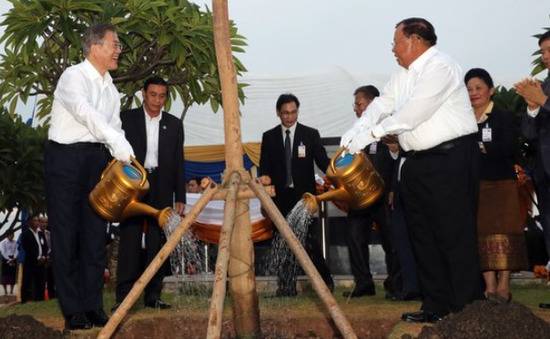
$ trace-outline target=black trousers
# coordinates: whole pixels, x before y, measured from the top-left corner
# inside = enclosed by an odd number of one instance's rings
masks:
[[[373,284],[372,275],[370,269],[370,262],[369,245],[371,237],[373,221],[379,226],[381,242],[382,247],[385,253],[385,260],[387,269],[388,277],[385,287],[390,290],[393,270],[391,235],[390,224],[388,218],[388,212],[386,202],[386,195],[383,195],[378,202],[366,209],[362,210],[351,210],[348,214],[348,231],[346,239],[349,255],[351,270],[357,287]]]
[[[63,314],[69,316],[77,313],[97,310],[103,307],[103,275],[106,264],[106,223],[92,209],[88,201],[88,195],[97,183],[107,163],[108,153],[103,144],[79,143],[64,145],[48,141],[45,150],[45,175],[48,218],[51,229],[52,263],[57,291],[57,295]]]
[[[305,243],[305,248],[310,258],[324,281],[329,287],[333,285],[333,280],[328,267],[322,253],[319,237],[319,231],[314,221],[309,225]],[[276,199],[274,201],[281,212],[282,215],[286,217],[291,210],[302,197],[292,188],[286,188],[278,192]],[[281,270],[278,279],[278,291],[283,294],[296,294],[296,276],[294,275],[289,276],[287,271]],[[278,233],[274,236],[280,236]],[[294,258],[292,261],[297,262]]]
[[[120,239],[119,244],[117,272],[116,301],[122,302],[144,270],[149,265],[165,242],[165,237],[155,218],[138,216],[126,220],[120,224],[119,235]],[[144,293],[145,303],[153,303],[157,300],[160,299],[164,274],[164,270],[160,269],[151,280],[146,287]],[[150,184],[149,192],[143,197],[142,201],[151,205],[156,208],[162,208],[170,206],[158,206],[157,202],[158,186],[157,181],[159,179],[155,170],[153,173],[148,174],[148,180]],[[142,237],[145,233],[145,249],[142,249]]]
[[[23,265],[23,278],[21,290],[21,300],[23,303],[29,301],[39,301],[44,300],[45,284],[46,280],[45,271],[45,266],[35,261],[30,262],[26,261]]]
[[[417,271],[421,289],[424,296],[422,309],[444,315],[450,312],[460,311],[465,305],[481,297],[481,277],[477,247],[476,216],[478,189],[478,147],[473,137],[468,136],[453,140],[451,148],[440,149],[436,147],[431,150],[409,154],[402,168],[402,195],[414,252],[417,260]]]
[[[53,271],[53,267],[49,264],[45,267],[46,273],[46,288],[48,292],[48,296],[50,300],[51,299],[56,298],[56,291],[54,277]]]
[[[416,262],[411,244],[409,228],[406,222],[400,193],[395,192],[393,205],[394,207],[391,212],[392,238],[393,251],[394,255],[393,265],[396,271],[396,276],[394,280],[394,292],[403,296],[420,293],[416,268]]]
[[[537,168],[535,171],[535,185],[539,211],[540,215],[540,220],[543,230],[544,240],[547,254],[550,258],[550,180],[541,168]]]

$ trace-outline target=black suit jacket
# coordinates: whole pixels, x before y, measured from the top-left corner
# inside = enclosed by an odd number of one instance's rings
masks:
[[[370,153],[370,144],[363,150],[373,165],[376,170],[380,175],[384,181],[385,186],[383,191],[387,192],[390,190],[392,177],[396,160],[393,159],[390,153],[388,146],[382,142],[376,142],[376,152],[373,154]]]
[[[296,193],[300,196],[306,192],[315,193],[314,161],[323,172],[328,168],[329,160],[326,151],[321,142],[320,134],[316,129],[297,123],[293,141],[292,154],[292,170],[293,182]],[[270,176],[277,192],[281,192],[285,188],[286,180],[286,172],[283,134],[281,125],[278,125],[272,129],[267,131],[263,134],[261,147],[260,170],[260,175],[266,175]],[[305,157],[298,157],[298,147],[302,144],[306,147]]]
[[[22,234],[21,245],[24,251],[25,255],[24,264],[30,266],[36,266],[38,262],[39,246],[42,248],[42,256],[46,257],[48,252],[48,248],[46,240],[42,231],[38,231],[38,237],[41,243],[40,246],[37,242],[35,237],[32,231],[28,227]]]
[[[517,153],[516,144],[518,128],[513,113],[501,110],[494,107],[487,120],[482,123],[478,124],[477,141],[483,143],[486,153],[480,152],[480,180],[498,180],[515,179],[516,177],[514,166],[515,160]],[[490,128],[491,132],[491,140],[483,142],[483,129]]]
[[[550,179],[550,100],[549,98],[541,108],[537,116],[533,118],[526,113],[522,117],[522,124],[521,126],[523,135],[528,139],[536,142],[537,150],[537,160],[535,170],[535,180],[542,182],[546,181]],[[550,96],[550,77],[548,77],[542,85],[544,93],[548,96]]]
[[[159,208],[172,207],[174,200],[177,202],[186,202],[185,193],[184,150],[183,152],[184,136],[183,125],[179,119],[166,112],[163,112],[159,125],[158,159],[157,178],[157,189],[158,195],[154,200],[149,202],[155,207]],[[133,148],[137,160],[142,164],[145,160],[147,143],[145,119],[143,107],[138,108],[121,112],[120,116],[122,123],[122,128],[125,132],[126,138]]]

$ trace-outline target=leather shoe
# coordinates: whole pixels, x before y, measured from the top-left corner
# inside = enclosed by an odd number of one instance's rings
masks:
[[[98,310],[86,312],[85,314],[93,326],[99,327],[103,327],[108,321],[109,319],[108,317],[103,310],[104,309],[98,309]]]
[[[158,300],[150,301],[145,303],[145,307],[159,309],[170,309],[172,306],[169,304],[165,302],[160,299],[156,299]]]
[[[75,330],[88,329],[92,328],[92,324],[89,320],[84,313],[77,313],[67,317],[65,321],[65,329],[68,330]]]
[[[416,301],[421,300],[421,296],[420,294],[416,292],[398,293],[394,293],[386,292],[385,297],[385,299],[393,301]]]
[[[442,316],[439,315],[435,313],[426,311],[419,311],[417,312],[403,313],[401,319],[404,321],[408,322],[423,323],[427,322],[430,323],[434,323],[439,321],[442,320]]]
[[[343,293],[343,296],[347,298],[355,298],[365,296],[372,296],[376,294],[375,288],[374,284],[372,285],[360,286],[356,286],[351,292],[347,291]]]
[[[539,308],[546,309],[550,309],[550,303],[540,303],[539,306]]]

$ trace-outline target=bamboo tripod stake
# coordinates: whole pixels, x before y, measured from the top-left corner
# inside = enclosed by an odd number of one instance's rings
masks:
[[[227,173],[231,173],[231,188],[226,198],[226,206],[231,203],[237,206],[231,210],[225,208],[224,223],[221,239],[227,246],[220,244],[222,251],[216,265],[216,284],[212,301],[208,332],[208,338],[216,338],[220,336],[225,284],[221,282],[229,276],[229,286],[232,297],[234,325],[238,337],[260,337],[258,298],[256,292],[254,269],[254,261],[248,199],[236,199],[239,179],[234,184],[235,171],[244,172],[243,155],[240,128],[237,80],[232,57],[227,4],[227,0],[213,0],[214,40],[222,93],[222,103],[224,114],[225,157]],[[353,330],[303,248],[293,233],[286,221],[262,187],[245,174],[240,179],[248,183],[289,245],[312,282],[314,288],[324,303],[344,338],[357,338]],[[128,311],[135,302],[147,284],[158,270],[203,208],[220,188],[211,186],[204,193],[188,215],[184,218],[134,286],[128,295],[99,334],[98,338],[110,338]],[[228,254],[228,247],[230,256],[226,274],[223,273]],[[233,225],[235,230],[230,232]]]
[[[241,199],[236,202],[236,216],[230,244],[230,259],[228,268],[229,282],[229,288],[231,296],[235,331],[238,337],[252,338],[261,336],[258,301],[254,268],[254,251],[251,236],[251,227],[249,211],[249,200]],[[244,170],[243,155],[239,112],[238,89],[235,68],[233,61],[230,37],[228,9],[227,0],[212,0],[212,7],[216,56],[220,80],[224,118],[225,157],[227,173]]]
[[[302,246],[300,242],[296,237],[289,225],[272,200],[260,184],[251,179],[248,184],[256,194],[265,210],[296,257],[301,266],[311,281],[313,287],[327,309],[343,337],[347,339],[355,339],[357,337],[351,325],[344,315],[330,291],[322,279],[311,260]]]
[[[118,326],[130,309],[135,303],[146,286],[161,267],[170,254],[178,244],[180,240],[202,210],[211,199],[214,194],[219,190],[219,186],[211,183],[191,210],[179,224],[167,241],[140,277],[134,284],[129,293],[111,317],[105,326],[101,330],[97,338],[102,339],[110,338]]]
[[[22,263],[18,263],[17,268],[17,281],[16,298],[16,302],[19,303],[22,301],[22,292],[23,272],[23,265]]]
[[[221,329],[224,301],[226,293],[226,287],[229,257],[229,253],[230,239],[235,221],[235,215],[238,189],[241,177],[238,172],[233,172],[229,178],[229,189],[226,198],[224,208],[224,220],[219,239],[218,254],[216,262],[215,277],[210,307],[207,335],[207,339],[216,339],[221,337]]]

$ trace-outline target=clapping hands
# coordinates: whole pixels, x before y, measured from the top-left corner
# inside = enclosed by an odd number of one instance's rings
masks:
[[[548,98],[544,93],[540,82],[537,80],[531,78],[527,78],[513,85],[517,93],[525,99],[530,109],[533,109],[540,106],[544,105],[544,104]]]

